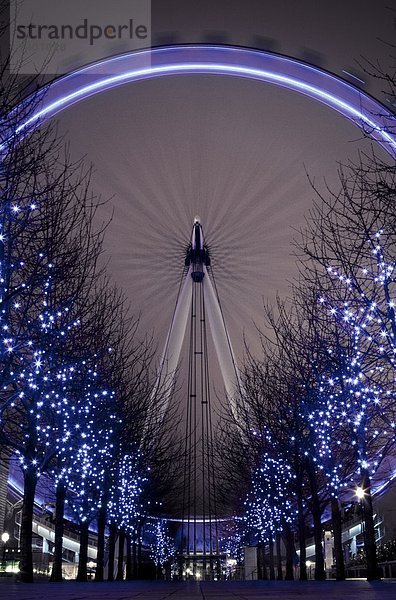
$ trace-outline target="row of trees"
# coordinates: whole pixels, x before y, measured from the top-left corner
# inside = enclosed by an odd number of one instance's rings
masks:
[[[242,376],[243,381],[237,419],[228,416],[221,441],[223,452],[228,458],[224,477],[226,494],[232,493],[232,481],[227,487],[227,470],[239,468],[241,485],[245,492],[245,503],[237,509],[245,514],[245,539],[271,544],[279,534],[283,535],[288,552],[287,576],[292,578],[293,542],[292,527],[298,536],[300,551],[300,579],[307,579],[305,547],[308,523],[313,525],[315,542],[315,577],[322,580],[325,576],[322,542],[322,517],[326,508],[330,511],[334,537],[337,580],[346,577],[341,535],[341,502],[361,499],[364,519],[364,541],[368,580],[378,578],[371,481],[375,474],[385,479],[393,472],[396,423],[395,372],[396,358],[396,170],[393,161],[372,150],[372,154],[362,154],[357,162],[339,168],[339,190],[319,189],[311,182],[317,198],[296,243],[299,268],[299,275],[287,300],[277,299],[276,306],[265,306],[265,326],[260,327],[262,357],[253,356],[248,350]]]
[[[72,162],[66,143],[59,136],[55,125],[21,128],[40,102],[39,79],[24,79],[9,72],[9,59],[2,57],[0,144],[1,152],[0,185],[1,202],[0,207],[0,438],[1,450],[20,463],[24,486],[21,525],[21,579],[26,582],[33,581],[32,542],[32,524],[37,481],[44,476],[52,481],[56,497],[55,549],[52,580],[62,580],[62,543],[66,503],[81,531],[78,579],[87,579],[88,536],[90,524],[96,523],[98,534],[97,580],[103,580],[106,526],[110,527],[110,578],[116,535],[126,537],[130,544],[138,541],[142,525],[148,514],[156,510],[156,501],[169,486],[173,468],[164,469],[164,464],[172,464],[173,438],[167,422],[175,424],[175,415],[169,410],[160,421],[155,415],[162,414],[163,390],[155,386],[156,374],[153,362],[154,348],[152,340],[140,335],[138,319],[134,318],[121,291],[115,287],[107,274],[103,252],[103,239],[106,227],[97,214],[103,201],[91,193],[91,167],[83,161]]]

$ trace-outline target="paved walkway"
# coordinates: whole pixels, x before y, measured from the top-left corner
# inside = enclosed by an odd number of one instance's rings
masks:
[[[396,599],[396,582],[389,581],[370,583],[363,581],[331,582],[267,582],[263,581],[247,582],[223,582],[177,583],[148,581],[103,583],[103,584],[67,582],[59,584],[42,583],[30,584],[15,583],[2,580],[0,584],[0,598],[6,600],[131,600],[199,600],[247,600],[251,599],[302,600],[307,597],[317,600],[377,600]]]

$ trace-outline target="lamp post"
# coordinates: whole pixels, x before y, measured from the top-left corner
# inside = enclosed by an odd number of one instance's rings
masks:
[[[360,505],[362,521],[362,529],[363,537],[364,551],[366,547],[365,532],[365,516],[364,505],[365,491],[361,486],[357,486],[355,490],[355,494],[358,499]]]
[[[8,541],[10,536],[9,535],[7,532],[3,532],[2,536],[1,537],[3,544],[3,557],[2,559],[4,566],[6,562],[6,545]]]
[[[308,560],[307,560],[305,564],[308,569],[308,578],[311,579],[311,570],[312,562]]]

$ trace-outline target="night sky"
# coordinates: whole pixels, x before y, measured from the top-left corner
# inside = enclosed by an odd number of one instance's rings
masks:
[[[93,188],[105,198],[112,198],[103,208],[99,218],[105,220],[115,211],[106,235],[106,256],[112,277],[128,296],[135,314],[141,313],[141,336],[151,330],[161,350],[174,307],[187,242],[195,214],[199,214],[212,254],[214,270],[230,335],[239,359],[243,353],[243,333],[252,348],[259,343],[255,325],[261,326],[263,302],[288,293],[288,284],[296,274],[292,242],[314,198],[305,171],[319,183],[337,187],[337,162],[356,158],[359,149],[371,146],[356,127],[329,109],[295,93],[266,84],[216,76],[183,76],[143,82],[100,94],[62,113],[58,119],[70,142],[74,157],[84,154],[94,164]],[[368,81],[364,89],[387,102],[379,86],[355,63],[363,58],[389,65],[390,48],[381,40],[391,41],[395,35],[394,14],[383,2],[335,1],[185,2],[173,0],[153,3],[153,42],[218,42],[259,46],[299,58],[309,59],[340,76],[344,69]]]

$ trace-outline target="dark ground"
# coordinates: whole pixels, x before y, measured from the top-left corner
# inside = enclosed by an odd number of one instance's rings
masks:
[[[59,584],[39,583],[31,585],[2,580],[0,584],[0,599],[5,600],[83,600],[87,599],[104,600],[131,600],[136,598],[140,600],[162,600],[169,599],[176,600],[203,599],[224,600],[273,599],[292,600],[307,597],[320,600],[371,600],[396,599],[396,581],[376,582],[357,581],[337,582],[332,581],[320,582],[267,582],[263,581],[245,582],[225,582],[175,583],[148,581],[103,583],[104,584],[67,582]]]

